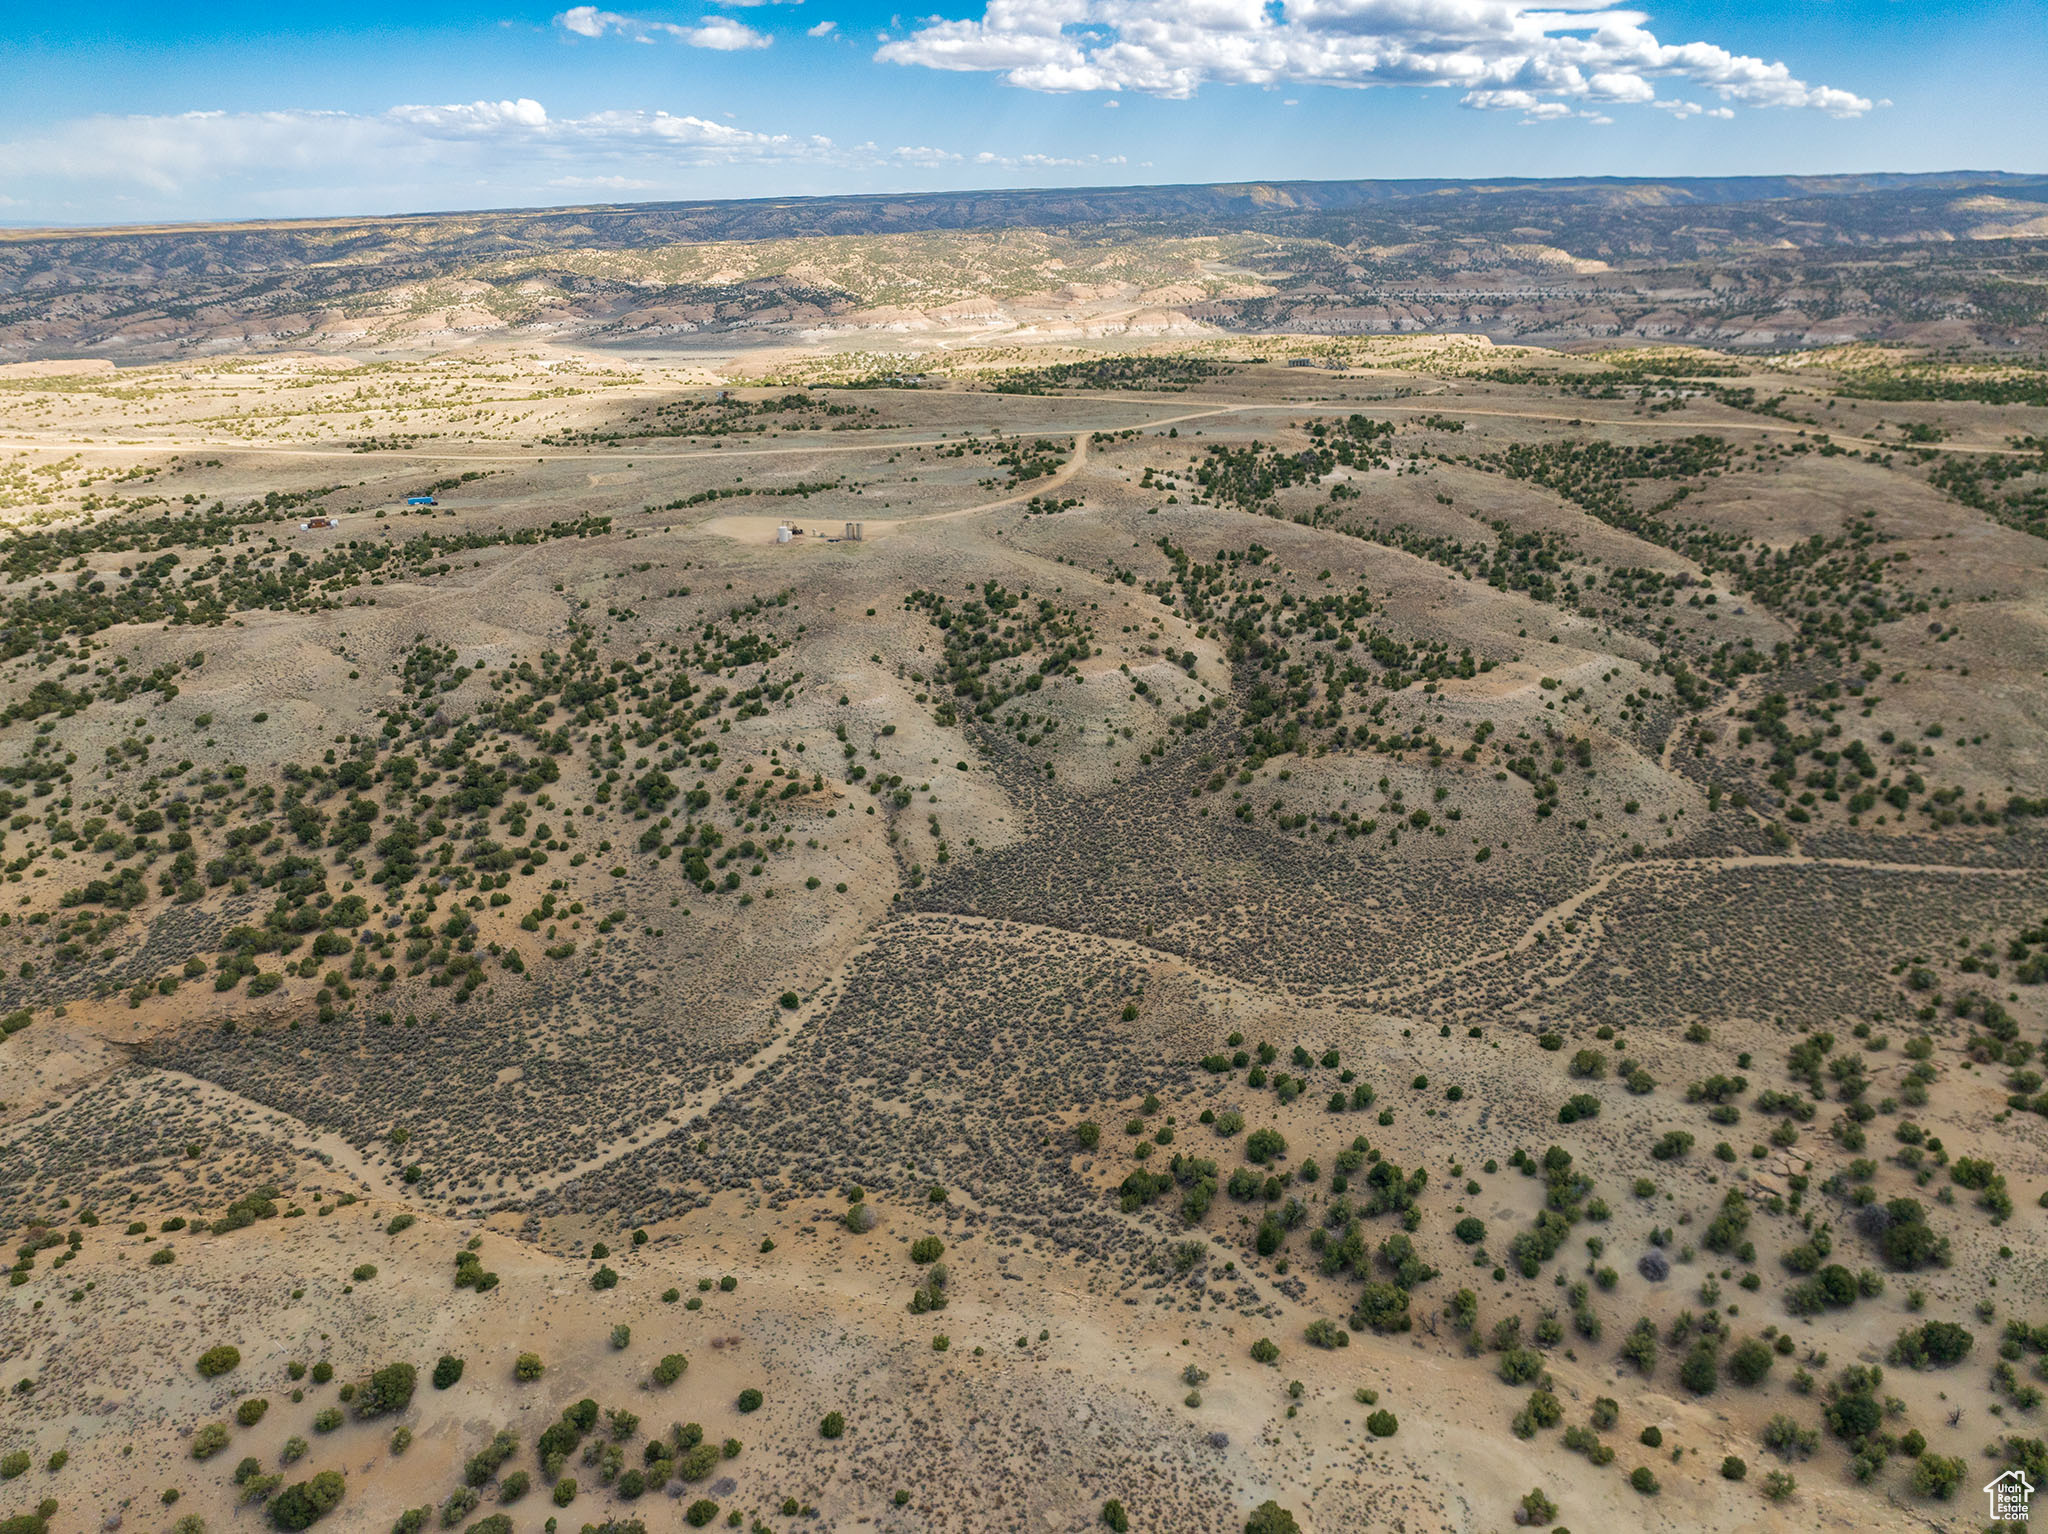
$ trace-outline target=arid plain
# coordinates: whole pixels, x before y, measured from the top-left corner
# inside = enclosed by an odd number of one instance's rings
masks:
[[[2041,1472],[2048,1271],[2043,979],[2048,977],[2048,375],[2035,363],[1902,347],[1739,357],[1677,347],[1555,352],[1467,338],[1222,336],[791,338],[666,352],[499,338],[457,347],[0,369],[0,807],[1,1216],[18,1251],[0,1306],[0,1513],[54,1529],[745,1527],[749,1529],[1307,1531],[1974,1529],[2001,1470]]]

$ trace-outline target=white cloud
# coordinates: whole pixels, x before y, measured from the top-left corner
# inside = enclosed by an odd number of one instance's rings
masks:
[[[54,222],[138,217],[249,216],[407,207],[504,205],[627,195],[675,196],[750,195],[772,167],[792,167],[798,177],[875,175],[894,187],[970,165],[1029,174],[1123,167],[1123,156],[1064,157],[992,150],[970,153],[930,144],[839,144],[827,137],[762,131],[702,115],[630,108],[557,118],[531,98],[439,104],[404,104],[376,114],[302,110],[87,117],[64,121],[0,143],[0,208],[33,210],[31,216]]]
[[[700,25],[683,31],[682,39],[692,46],[720,51],[738,51],[769,47],[773,37],[747,26],[728,16],[715,16],[705,19]]]
[[[479,101],[467,104],[438,106],[408,105],[393,108],[386,116],[388,120],[437,134],[458,135],[498,133],[510,129],[543,129],[548,126],[547,113],[542,105],[528,97],[513,101]]]
[[[568,190],[593,189],[618,192],[651,190],[657,186],[655,182],[623,176],[612,175],[608,176],[566,176],[549,179],[547,186]]]
[[[1534,93],[1523,90],[1472,90],[1463,97],[1461,105],[1482,110],[1530,110],[1538,105],[1539,99]]]
[[[589,38],[601,37],[609,31],[627,29],[633,25],[629,19],[618,13],[603,11],[594,6],[576,6],[554,17],[556,25],[573,34]]]
[[[821,38],[831,35],[836,29],[837,23],[831,20],[825,20],[807,29],[807,35],[816,38]]]
[[[1091,168],[1124,166],[1129,162],[1123,155],[1109,156],[1090,155],[1083,157],[1063,157],[1029,153],[1018,155],[1003,155],[988,150],[973,156],[975,164],[1013,169]]]
[[[1641,75],[1626,71],[1602,71],[1593,74],[1587,79],[1588,93],[1593,99],[1621,104],[1640,104],[1651,102],[1655,96],[1655,89]]]
[[[1842,118],[1867,113],[1874,103],[1849,91],[1796,79],[1785,64],[1736,54],[1706,41],[1668,46],[1647,30],[1642,12],[1609,8],[1596,0],[1562,0],[1539,8],[1528,0],[988,0],[981,19],[928,19],[907,36],[885,41],[875,55],[881,61],[939,69],[1001,73],[1012,85],[1048,92],[1134,90],[1185,98],[1207,83],[1458,88],[1471,106],[1559,117],[1549,107],[1576,102],[1646,105],[1656,97],[1650,78],[1678,79],[1747,105],[1812,108]]]
[[[591,6],[578,6],[556,15],[554,24],[573,36],[593,39],[616,35],[638,43],[650,43],[664,37],[696,47],[720,51],[737,51],[768,47],[773,38],[726,16],[710,16],[691,27],[663,21],[642,20]],[[768,3],[784,3],[784,0],[712,0],[718,4],[747,6]],[[803,0],[786,0],[799,5]]]
[[[0,142],[0,179],[15,187],[38,181],[52,187],[98,188],[115,197],[184,195],[209,186],[253,181],[325,184],[359,176],[365,166],[401,166],[408,178],[460,172],[533,184],[642,185],[673,185],[679,171],[750,162],[830,161],[838,152],[828,138],[758,132],[693,115],[641,110],[606,111],[575,118],[552,118],[538,101],[521,100],[445,105],[402,105],[377,114],[307,111],[246,113],[200,112],[158,116],[94,116],[61,123],[34,135]]]

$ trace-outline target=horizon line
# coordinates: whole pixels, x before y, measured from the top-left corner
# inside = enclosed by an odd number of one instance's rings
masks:
[[[0,240],[73,238],[246,229],[316,228],[457,218],[642,213],[666,209],[934,200],[970,196],[1046,197],[1160,191],[1220,191],[1233,188],[1387,187],[1444,188],[1618,186],[1703,186],[1753,182],[1816,183],[1881,180],[1897,186],[1943,182],[2048,181],[2048,172],[1960,168],[1940,171],[1906,172],[1891,171],[1763,172],[1722,175],[1598,175],[1442,177],[1243,177],[1212,181],[1144,182],[1050,186],[969,186],[908,191],[829,192],[757,197],[668,198],[638,202],[571,203],[242,218],[138,221],[134,223],[15,223],[0,217]]]

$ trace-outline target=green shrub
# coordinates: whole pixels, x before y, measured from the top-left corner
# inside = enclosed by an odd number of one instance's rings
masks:
[[[736,1400],[737,1409],[743,1413],[750,1413],[759,1409],[765,1400],[761,1391],[751,1387],[741,1391]]]
[[[1968,1468],[1962,1459],[1947,1457],[1931,1451],[1920,1454],[1913,1475],[1912,1482],[1915,1493],[1941,1500],[1950,1499],[1962,1482]]]
[[[539,1355],[529,1352],[524,1352],[518,1355],[515,1364],[515,1379],[524,1382],[533,1382],[542,1377],[545,1367]]]
[[[1101,1511],[1100,1521],[1116,1534],[1127,1534],[1129,1527],[1129,1518],[1123,1506],[1119,1500],[1112,1498],[1105,1502]]]
[[[1278,1346],[1268,1338],[1261,1337],[1253,1342],[1250,1348],[1250,1355],[1254,1361],[1269,1365],[1276,1364],[1281,1355]]]
[[[1589,1094],[1574,1094],[1560,1107],[1557,1117],[1559,1123],[1568,1125],[1583,1120],[1597,1117],[1600,1111],[1599,1099]]]
[[[827,1414],[820,1423],[820,1435],[826,1439],[837,1439],[843,1436],[846,1426],[844,1415],[836,1410]]]
[[[936,1236],[929,1235],[915,1241],[910,1248],[910,1255],[913,1262],[922,1265],[937,1261],[944,1253],[944,1243]]]
[[[1746,1478],[1748,1468],[1746,1462],[1738,1456],[1731,1455],[1724,1458],[1721,1467],[1721,1473],[1724,1479],[1739,1482]]]
[[[1305,1329],[1305,1338],[1311,1345],[1326,1349],[1348,1348],[1350,1341],[1349,1333],[1330,1320],[1319,1318],[1310,1322]]]
[[[465,1367],[465,1359],[449,1354],[443,1354],[436,1363],[431,1378],[434,1388],[441,1390],[450,1388],[462,1379]]]
[[[1894,1364],[1917,1369],[1954,1365],[1968,1355],[1974,1344],[1973,1334],[1961,1326],[1951,1322],[1929,1321],[1916,1328],[1909,1328],[1899,1334],[1890,1351],[1888,1361]]]
[[[578,1484],[574,1477],[562,1477],[555,1483],[551,1494],[554,1505],[567,1508],[577,1495]]]
[[[1646,1496],[1655,1496],[1661,1492],[1661,1483],[1647,1466],[1636,1468],[1631,1474],[1629,1480],[1631,1487],[1639,1493]]]
[[[227,1424],[223,1422],[212,1422],[201,1426],[194,1434],[190,1453],[193,1459],[202,1461],[210,1458],[228,1446],[231,1435]],[[27,1457],[24,1451],[22,1469],[27,1469]]]
[[[345,1480],[340,1472],[330,1470],[320,1472],[307,1481],[295,1483],[278,1494],[269,1505],[269,1517],[278,1529],[293,1531],[305,1529],[340,1503],[345,1493]]]
[[[1712,1394],[1719,1382],[1719,1363],[1717,1347],[1712,1340],[1703,1339],[1690,1350],[1680,1367],[1679,1378],[1689,1390],[1698,1395]]]
[[[1775,1356],[1770,1345],[1759,1338],[1752,1337],[1746,1339],[1732,1350],[1727,1363],[1727,1373],[1741,1386],[1752,1388],[1762,1384],[1773,1365]]]
[[[1529,1383],[1541,1376],[1544,1367],[1541,1354],[1532,1349],[1513,1345],[1502,1352],[1496,1369],[1503,1383],[1513,1386]]]
[[[1362,1286],[1350,1323],[1353,1330],[1367,1329],[1384,1334],[1408,1331],[1412,1324],[1409,1308],[1410,1299],[1408,1291],[1397,1284],[1371,1279]]]
[[[1270,1499],[1263,1503],[1250,1515],[1245,1526],[1245,1534],[1299,1534],[1299,1527],[1291,1512],[1283,1508],[1276,1502]]]
[[[480,1487],[488,1483],[503,1465],[518,1451],[518,1437],[509,1430],[499,1430],[489,1443],[482,1447],[466,1461],[464,1469],[464,1482],[471,1487]]]
[[[410,1403],[416,1388],[417,1370],[410,1362],[399,1361],[388,1364],[375,1371],[365,1380],[358,1383],[352,1405],[356,1416],[364,1420],[402,1410]]]
[[[196,1363],[197,1372],[204,1378],[215,1378],[237,1368],[242,1358],[237,1347],[223,1343],[201,1353]]]
[[[717,1516],[719,1509],[717,1502],[701,1498],[690,1504],[685,1514],[686,1520],[691,1527],[698,1528],[706,1526]]]
[[[1695,1139],[1689,1132],[1673,1130],[1664,1134],[1651,1149],[1652,1158],[1662,1161],[1683,1159],[1695,1145]]]
[[[651,1372],[655,1383],[662,1386],[672,1385],[687,1370],[688,1362],[686,1356],[679,1353],[672,1353],[663,1357]]]
[[[1278,1130],[1271,1128],[1261,1128],[1248,1135],[1245,1144],[1245,1153],[1248,1160],[1256,1164],[1266,1164],[1285,1151],[1286,1142]]]
[[[241,1401],[236,1410],[236,1419],[239,1424],[246,1427],[254,1426],[261,1421],[270,1404],[266,1398],[252,1397]]]
[[[1395,1435],[1398,1430],[1398,1420],[1395,1414],[1385,1408],[1373,1412],[1366,1418],[1366,1426],[1369,1433],[1376,1438],[1387,1438]]]

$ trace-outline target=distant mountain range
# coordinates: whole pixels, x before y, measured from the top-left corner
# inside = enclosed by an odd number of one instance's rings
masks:
[[[2048,176],[1962,173],[1734,178],[1287,182],[770,199],[85,230],[0,230],[0,359],[98,355],[122,360],[278,348],[432,347],[521,332],[605,344],[686,344],[700,336],[816,330],[1113,336],[1209,329],[1359,333],[1451,329],[1548,342],[1627,337],[1775,347],[1871,338],[1994,347],[2041,346],[2048,317]]]

